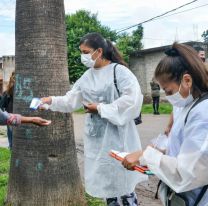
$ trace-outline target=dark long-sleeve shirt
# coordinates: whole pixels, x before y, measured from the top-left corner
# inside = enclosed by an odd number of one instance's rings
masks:
[[[8,113],[5,111],[4,113],[0,108],[0,125],[8,125],[17,126],[21,124],[21,115]]]

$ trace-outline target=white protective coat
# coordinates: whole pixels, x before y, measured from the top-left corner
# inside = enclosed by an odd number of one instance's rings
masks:
[[[159,178],[176,192],[179,193],[183,193],[182,195],[188,198],[189,206],[193,206],[195,200],[201,190],[201,187],[208,184],[208,100],[204,100],[204,101],[195,106],[190,112],[187,121],[185,125],[184,121],[188,111],[193,103],[182,109],[180,114],[175,121],[172,128],[171,132],[169,136],[169,145],[167,155],[164,155],[160,152],[154,149],[155,148],[148,147],[145,151],[142,158],[140,159],[144,164],[144,160],[148,166]],[[202,200],[198,206],[204,206],[208,205],[208,193],[207,191]]]
[[[146,176],[137,172],[127,171],[120,163],[109,156],[109,152],[111,149],[123,152],[132,152],[141,149],[140,139],[133,119],[139,115],[143,100],[143,96],[141,92],[140,87],[136,78],[129,69],[121,65],[117,65],[116,70],[116,77],[119,89],[121,93],[121,97],[118,96],[113,80],[113,68],[115,64],[113,63],[97,70],[92,68],[86,71],[82,77],[76,82],[71,91],[68,92],[65,96],[57,97],[52,97],[52,104],[49,108],[54,111],[67,112],[71,112],[81,107],[82,107],[82,101],[90,103],[99,103],[99,114],[87,114],[85,124],[84,148],[85,164],[85,186],[86,192],[93,196],[105,198],[121,196],[133,192],[137,183],[148,179]]]

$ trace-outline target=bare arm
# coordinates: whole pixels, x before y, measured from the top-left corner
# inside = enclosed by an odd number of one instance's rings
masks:
[[[51,121],[44,119],[43,119],[39,117],[29,117],[21,116],[21,123],[24,124],[29,123],[34,124],[40,126],[47,126],[51,124]]]
[[[169,121],[167,126],[164,132],[167,136],[168,136],[173,125],[173,120],[174,122],[173,117],[173,111],[170,115]]]

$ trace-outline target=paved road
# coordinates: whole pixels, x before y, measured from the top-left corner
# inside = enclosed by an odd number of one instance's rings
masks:
[[[164,128],[166,125],[168,121],[168,116],[166,115],[156,115],[158,116],[150,115],[144,115],[142,116],[143,122],[141,125],[137,126],[140,136],[143,148],[149,143],[152,138],[156,137],[159,133],[163,132]],[[138,195],[139,199],[140,206],[161,206],[161,203],[157,200],[154,199],[154,197],[158,180],[156,177],[151,177],[149,181],[138,185],[136,191]],[[73,114],[75,135],[77,147],[78,155],[78,160],[79,162],[82,179],[83,179],[83,136],[84,120],[85,116],[80,114]],[[7,142],[7,138],[5,138],[6,131],[6,127],[0,127],[0,147],[7,147],[8,143]]]
[[[8,147],[8,143],[6,133],[6,126],[0,126],[0,147],[4,147],[7,148]]]

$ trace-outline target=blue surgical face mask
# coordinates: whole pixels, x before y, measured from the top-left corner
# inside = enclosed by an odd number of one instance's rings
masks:
[[[180,95],[181,84],[178,91],[179,92],[177,92],[172,95],[167,95],[166,97],[169,102],[174,106],[179,107],[185,107],[191,103],[191,101],[192,103],[194,99],[191,93],[190,94],[190,90],[189,89],[189,94],[186,98],[182,97],[181,93]]]
[[[86,67],[90,68],[94,68],[94,66],[96,62],[97,58],[94,60],[92,59],[92,55],[98,50],[96,50],[91,54],[92,53],[85,54],[81,54],[81,59],[82,65],[83,63]]]

